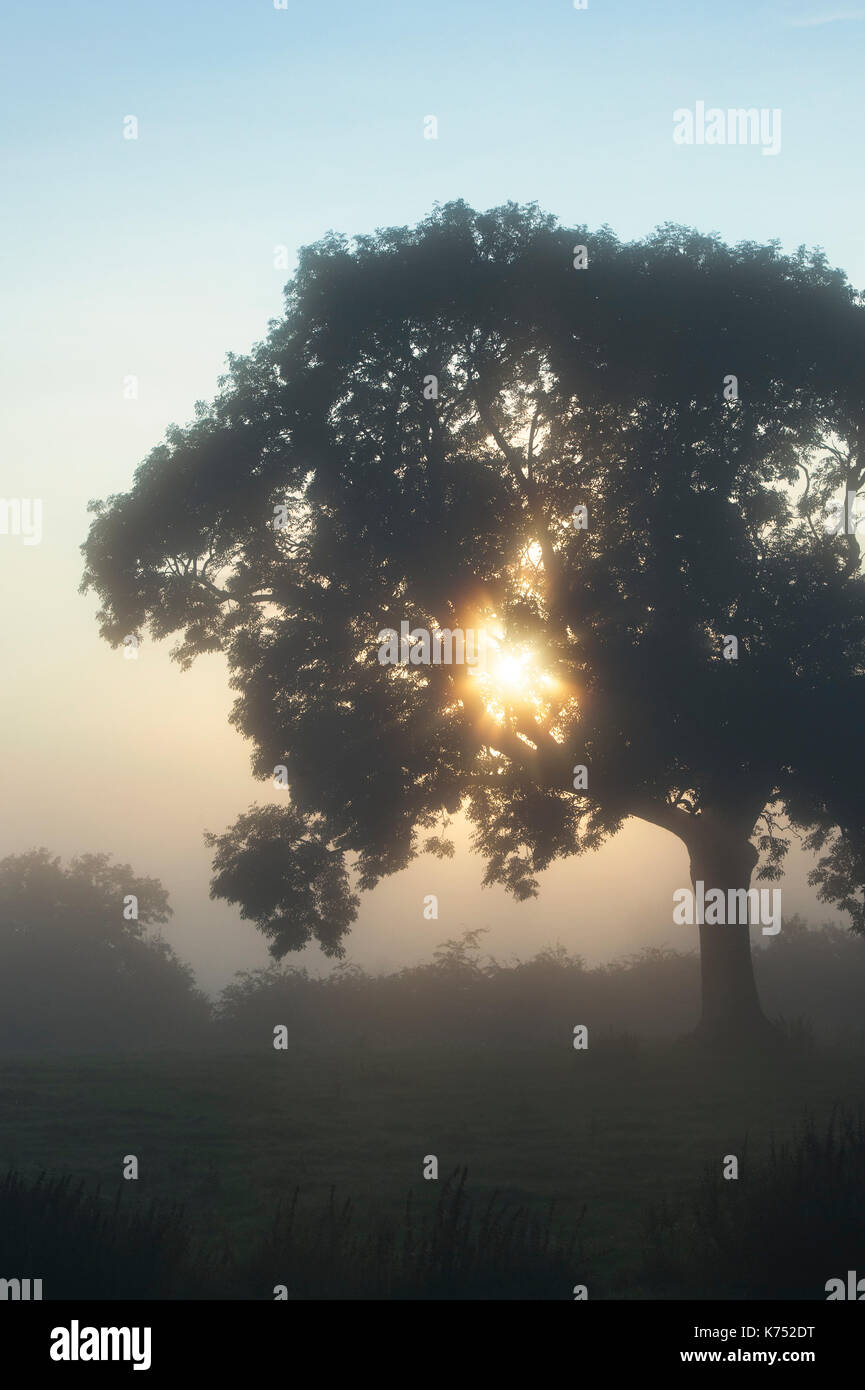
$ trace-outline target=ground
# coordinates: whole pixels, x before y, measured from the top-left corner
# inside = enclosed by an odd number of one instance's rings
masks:
[[[455,1047],[272,1050],[240,1055],[221,1051],[93,1057],[8,1058],[0,1062],[0,1170],[71,1172],[112,1191],[119,1185],[124,1156],[135,1153],[141,1166],[136,1196],[180,1202],[198,1230],[225,1233],[232,1248],[244,1253],[268,1226],[277,1203],[300,1185],[303,1200],[315,1201],[335,1186],[337,1198],[351,1197],[362,1222],[384,1215],[399,1219],[409,1191],[423,1204],[439,1185],[421,1178],[425,1155],[437,1155],[441,1179],[458,1166],[468,1167],[468,1187],[482,1199],[495,1190],[521,1206],[539,1210],[555,1198],[557,1223],[568,1228],[586,1207],[582,1230],[589,1252],[591,1295],[623,1298],[652,1296],[642,1266],[647,1214],[654,1203],[688,1197],[707,1166],[719,1173],[725,1155],[756,1157],[771,1141],[791,1136],[808,1113],[821,1124],[838,1104],[857,1106],[865,1099],[865,1073],[861,1048],[798,1052],[783,1064],[758,1055],[734,1068],[718,1066],[680,1044],[595,1039],[585,1052],[570,1047],[499,1050]]]

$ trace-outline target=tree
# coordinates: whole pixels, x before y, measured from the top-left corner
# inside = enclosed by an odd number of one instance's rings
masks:
[[[210,1009],[205,998],[196,990],[191,969],[180,962],[167,942],[160,935],[148,935],[145,928],[165,923],[171,914],[166,891],[157,879],[136,877],[129,865],[114,864],[107,854],[85,854],[73,859],[66,868],[44,848],[0,859],[0,1036],[6,1046],[138,1047],[179,1040],[207,1023]]]
[[[692,879],[722,889],[750,887],[753,872],[777,879],[792,830],[828,852],[816,871],[827,899],[856,907],[865,875],[860,752],[847,749],[843,773],[830,766],[861,694],[865,596],[856,535],[826,526],[825,508],[863,483],[865,317],[860,299],[820,252],[782,256],[777,244],[726,246],[716,237],[669,225],[642,241],[622,245],[610,231],[566,230],[532,205],[477,213],[460,201],[437,209],[419,225],[352,239],[332,234],[302,252],[283,316],[247,357],[231,357],[216,400],[149,454],[128,493],[94,504],[83,586],[99,593],[101,634],[115,646],[131,631],[181,635],[174,654],[183,667],[205,650],[226,653],[238,695],[232,721],[253,743],[256,776],[287,767],[291,805],[250,809],[229,831],[207,837],[215,852],[212,894],[233,902],[266,933],[277,958],[314,938],[335,956],[364,891],[423,851],[449,854],[448,821],[462,807],[487,865],[485,879],[527,899],[552,860],[594,849],[632,816],[671,831],[688,849]],[[765,1026],[754,983],[747,925],[701,926],[704,1034],[759,1034]],[[380,664],[380,631],[413,628],[495,634],[495,653],[483,672],[462,664]]]

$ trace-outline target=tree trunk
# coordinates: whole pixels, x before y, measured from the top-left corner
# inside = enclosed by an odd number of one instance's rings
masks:
[[[777,1033],[763,1013],[755,982],[748,924],[728,923],[716,925],[701,924],[699,928],[701,958],[702,1014],[697,1037],[713,1043],[733,1044],[774,1039]],[[726,897],[729,889],[748,889],[759,855],[746,836],[736,834],[709,816],[701,817],[689,847],[692,884],[702,881],[706,895],[712,889],[722,889]]]

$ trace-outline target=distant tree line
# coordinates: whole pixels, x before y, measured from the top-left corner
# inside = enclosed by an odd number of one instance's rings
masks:
[[[129,865],[113,864],[106,854],[79,855],[66,867],[45,848],[0,860],[0,1048],[55,1051],[180,1045],[198,1039],[210,1023],[211,1003],[197,987],[192,969],[181,961],[157,930],[171,915],[167,893],[158,880],[137,876]]]
[[[412,1044],[457,1038],[473,1046],[540,1044],[570,1038],[577,1023],[589,1028],[590,1045],[624,1034],[651,1037],[686,1033],[694,1024],[698,954],[651,948],[594,968],[560,944],[542,949],[530,959],[501,963],[483,951],[484,930],[472,930],[439,945],[431,961],[375,976],[350,963],[340,963],[324,978],[280,965],[238,974],[214,1002],[198,988],[192,968],[181,961],[159,930],[171,915],[167,893],[158,880],[143,878],[104,855],[81,855],[65,867],[44,848],[0,860],[0,1050],[128,1050],[215,1045],[273,1048],[275,1027],[284,1028],[289,1045]],[[865,995],[865,939],[831,924],[815,931],[797,915],[756,956],[756,969],[769,1015],[825,1040],[863,1033],[862,1000]]]

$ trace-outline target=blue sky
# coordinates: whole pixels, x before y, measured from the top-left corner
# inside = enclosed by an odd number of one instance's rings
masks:
[[[44,499],[44,542],[36,548],[3,542],[0,624],[8,653],[0,716],[8,742],[3,771],[14,792],[0,812],[0,852],[46,843],[63,853],[105,848],[164,878],[182,912],[218,923],[206,946],[178,925],[179,943],[212,980],[261,955],[249,929],[207,900],[202,828],[221,829],[257,795],[244,747],[225,724],[230,698],[218,657],[182,678],[163,651],[149,648],[134,667],[98,643],[91,601],[76,594],[88,498],[126,489],[135,467],[170,422],[190,419],[195,400],[212,394],[227,351],[244,352],[279,314],[287,271],[274,267],[274,246],[295,250],[332,228],[351,233],[418,219],[436,202],[462,196],[477,207],[533,200],[568,223],[607,224],[627,240],[670,220],[738,239],[820,245],[859,287],[865,285],[862,160],[865,108],[861,96],[865,10],[812,0],[722,5],[596,0],[576,11],[571,0],[454,0],[273,5],[273,0],[32,3],[6,2],[0,70],[4,211],[2,226],[3,411],[0,495]],[[672,143],[673,110],[705,105],[781,109],[783,146],[775,158],[754,147],[681,147]],[[482,871],[474,860],[454,889],[466,925],[514,920],[509,946],[521,945],[530,910],[472,896]],[[553,913],[540,906],[532,930],[558,929],[577,882],[599,891],[612,862],[597,856],[595,866],[568,866]],[[613,925],[610,951],[634,944],[641,889]],[[674,847],[653,888],[661,913],[683,874]],[[792,906],[813,907],[801,873],[791,877]],[[420,952],[459,926],[430,924]],[[123,119],[137,117],[139,139],[123,140]],[[438,139],[422,138],[427,114],[438,117]],[[126,376],[138,378],[138,399],[122,399]],[[379,939],[383,960],[394,958],[386,931]],[[668,851],[652,841],[652,866]],[[412,894],[435,891],[419,878]]]
[[[268,0],[97,3],[9,6],[3,45],[4,232],[5,380],[27,418],[51,334],[62,359],[66,394],[110,408],[118,366],[141,377],[142,441],[171,418],[188,419],[194,398],[211,393],[226,350],[248,347],[279,309],[285,272],[274,268],[273,246],[295,249],[332,227],[349,232],[416,220],[436,201],[461,196],[482,208],[508,200],[535,200],[567,221],[609,225],[628,239],[670,219],[739,238],[823,245],[858,285],[865,283],[860,166],[865,108],[860,97],[865,11],[806,1],[773,5],[589,2],[581,12],[568,0],[438,0],[434,3],[289,3],[280,11]],[[783,150],[773,159],[754,148],[682,148],[672,143],[672,111],[696,103],[782,109]],[[115,453],[93,476],[123,483],[129,461]],[[138,117],[139,139],[122,139],[123,116]],[[438,140],[423,140],[423,116],[438,116]]]

